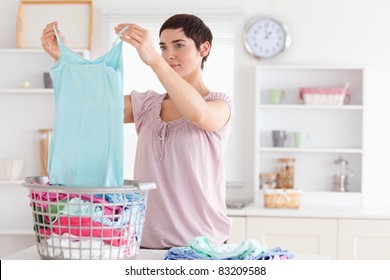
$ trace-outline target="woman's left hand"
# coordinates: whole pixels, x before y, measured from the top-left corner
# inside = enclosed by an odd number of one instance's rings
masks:
[[[140,57],[144,63],[150,66],[159,61],[161,57],[156,50],[154,46],[150,36],[149,31],[135,24],[129,23],[125,23],[117,25],[114,29],[117,35],[123,28],[128,27],[124,32],[122,32],[121,40],[130,44],[135,47]]]

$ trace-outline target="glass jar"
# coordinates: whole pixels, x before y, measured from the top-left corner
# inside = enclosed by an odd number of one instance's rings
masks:
[[[261,173],[260,176],[260,188],[263,189],[272,189],[277,188],[277,173]]]
[[[278,185],[278,188],[289,189],[290,189],[294,188],[294,180],[295,166],[294,168],[295,159],[293,158],[281,158],[277,160],[279,161]]]
[[[50,141],[51,139],[52,129],[39,129],[40,137],[40,175],[42,176],[46,176],[48,175],[47,171],[48,163],[48,158]]]

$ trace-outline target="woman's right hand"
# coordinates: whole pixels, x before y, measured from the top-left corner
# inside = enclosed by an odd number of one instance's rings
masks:
[[[126,42],[130,44],[135,47],[140,57],[145,64],[152,66],[156,61],[161,60],[161,55],[159,55],[154,46],[148,30],[145,29],[138,25],[131,23],[123,23],[117,25],[114,29],[117,35],[123,28],[127,27],[127,29],[122,32],[121,40]]]
[[[57,61],[60,55],[60,50],[58,44],[57,39],[54,32],[53,25],[57,26],[56,27],[57,32],[61,38],[63,42],[65,42],[64,38],[58,28],[58,22],[55,21],[48,24],[46,26],[42,33],[41,39],[41,43],[44,50],[52,57]]]

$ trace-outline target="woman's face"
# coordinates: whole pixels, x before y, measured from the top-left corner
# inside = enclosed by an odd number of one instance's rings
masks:
[[[185,36],[184,32],[180,29],[165,29],[161,34],[160,39],[160,43],[161,55],[174,70],[183,78],[190,77],[193,73],[197,73],[201,68],[202,57],[199,50],[198,51],[193,40]]]

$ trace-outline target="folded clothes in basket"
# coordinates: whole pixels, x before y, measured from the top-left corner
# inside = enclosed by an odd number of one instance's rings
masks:
[[[119,217],[125,224],[128,220],[127,218],[130,214],[129,208],[133,209],[132,213],[137,213],[137,211],[144,211],[146,207],[144,197],[136,193],[118,194],[120,193],[100,195],[102,194],[93,195],[85,194],[59,193],[51,192],[44,192],[32,191],[30,195],[34,201],[35,207],[39,207],[41,212],[49,215],[44,215],[47,222],[53,221],[58,214],[85,215],[97,217],[102,216],[106,225],[113,224],[107,220],[107,217]],[[128,214],[119,215],[123,211],[128,212]],[[97,210],[101,208],[103,214]]]
[[[38,254],[44,259],[116,259],[132,257],[138,254],[141,241],[149,190],[155,188],[154,183],[133,181],[125,181],[123,186],[119,187],[95,188],[96,187],[76,188],[72,186],[51,185],[47,177],[28,177],[23,185],[29,188],[30,205],[32,210]]]
[[[91,204],[89,201],[81,200],[76,196],[68,201],[66,200],[62,200],[59,205],[53,205],[46,209],[45,219],[54,222],[62,215],[69,216],[84,216],[90,217],[94,221],[102,224],[106,226],[115,227],[120,227],[129,223],[132,217],[138,213],[140,206],[136,205],[130,207],[126,207],[115,212],[109,211],[108,215],[103,209],[106,208],[101,206],[103,205]]]
[[[114,246],[121,246],[128,243],[128,238],[139,238],[135,229],[136,225],[143,222],[146,205],[145,197],[140,195],[136,192],[130,193],[96,194],[95,195],[85,194],[62,193],[31,191],[30,196],[34,202],[32,206],[34,210],[35,229],[40,239],[50,239],[52,234],[61,235],[66,234],[70,234],[74,236],[90,238],[99,238],[105,243]]]
[[[120,229],[116,229],[111,227],[105,227],[101,224],[92,220],[87,217],[65,216],[60,216],[58,220],[51,225],[49,229],[41,228],[39,231],[42,236],[48,236],[54,233],[58,235],[69,233],[72,235],[80,237],[84,236],[89,237],[97,237],[102,239],[104,243],[113,245],[114,246],[121,246],[126,244],[127,240],[126,237],[130,234]]]
[[[41,244],[40,250],[43,255],[53,258],[72,259],[93,260],[101,259],[105,260],[112,259],[117,259],[131,256],[139,252],[135,238],[132,238],[127,246],[115,247],[104,243],[98,238],[82,239],[67,233],[61,235],[52,234],[46,241],[48,243]]]

